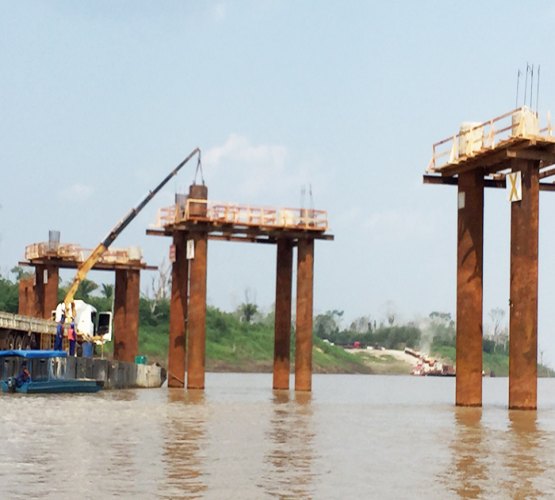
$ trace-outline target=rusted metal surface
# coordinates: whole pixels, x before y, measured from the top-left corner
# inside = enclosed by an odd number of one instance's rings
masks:
[[[34,297],[34,277],[20,279],[19,284],[19,290],[18,313],[19,315],[32,316],[33,314],[35,298]]]
[[[56,309],[58,302],[59,274],[59,269],[55,266],[46,266],[47,281],[44,285],[44,294],[43,317],[49,320],[52,316],[52,312]]]
[[[535,409],[537,405],[537,328],[538,306],[538,233],[539,213],[538,162],[523,160],[513,160],[512,171],[522,171],[522,200],[511,204],[511,261],[510,294],[509,403],[510,409]]]
[[[280,239],[277,243],[276,290],[275,309],[275,327],[274,350],[273,379],[273,389],[289,389],[290,369],[290,347],[292,295],[293,248],[292,241],[288,239]]]
[[[313,273],[314,251],[314,240],[309,238],[299,240],[298,245],[297,292],[295,354],[295,390],[300,391],[310,391],[312,378],[312,338],[313,316]]]
[[[170,308],[170,323],[169,340],[168,363],[168,386],[184,388],[185,384],[186,356],[186,338],[188,306],[188,261],[186,258],[186,247],[187,233],[175,231],[173,238],[173,243],[175,247],[175,260],[172,266],[172,286]]]
[[[34,303],[31,315],[39,318],[50,319],[52,315],[52,311],[56,309],[59,279],[59,275],[58,268],[54,266],[47,266],[41,265],[35,267]]]
[[[117,270],[116,274],[114,304],[114,316],[113,320],[114,336],[114,359],[121,361],[134,362],[135,357],[138,353],[139,298],[140,298],[140,270]]]
[[[459,175],[458,192],[458,201],[457,294],[456,353],[456,404],[460,406],[482,406],[482,325],[483,303],[483,239],[484,195],[483,178],[480,170]]]
[[[207,283],[207,235],[197,234],[194,237],[195,244],[194,257],[191,261],[190,282],[190,294],[188,315],[187,384],[187,389],[204,389],[205,380],[206,305]]]
[[[455,186],[458,185],[458,177],[446,177],[435,175],[423,174],[423,184],[447,185],[451,185]],[[506,183],[505,174],[501,174],[500,178],[484,178],[484,188],[491,188],[506,189]],[[555,191],[555,184],[551,182],[540,182],[539,187],[539,191]],[[540,175],[540,178],[545,178],[555,174],[555,171],[551,170],[547,170]]]

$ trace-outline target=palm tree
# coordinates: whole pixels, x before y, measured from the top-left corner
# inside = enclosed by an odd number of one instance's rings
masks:
[[[79,296],[83,300],[88,300],[92,292],[98,288],[98,284],[91,280],[83,279],[80,283],[75,297]]]
[[[107,284],[103,283],[101,292],[103,297],[110,299],[113,297],[114,289],[114,285],[111,284]]]

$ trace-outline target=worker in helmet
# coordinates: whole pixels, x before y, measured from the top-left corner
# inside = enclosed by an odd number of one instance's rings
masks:
[[[72,321],[68,330],[69,352],[70,357],[75,355],[76,336],[75,323]]]
[[[55,339],[54,344],[54,350],[62,350],[63,348],[63,339],[64,327],[65,317],[63,314],[57,326]]]

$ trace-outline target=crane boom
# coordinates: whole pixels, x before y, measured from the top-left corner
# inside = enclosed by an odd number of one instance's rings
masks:
[[[98,261],[113,242],[119,235],[139,213],[164,186],[169,180],[177,174],[179,170],[197,154],[200,162],[201,150],[197,147],[179,164],[152,190],[146,196],[136,207],[131,209],[125,217],[120,221],[116,225],[100,243],[96,247],[89,256],[78,268],[72,283],[64,299],[66,318],[69,318],[68,311],[72,311],[71,306],[80,283],[84,280],[90,270]],[[71,316],[75,316],[72,312]]]

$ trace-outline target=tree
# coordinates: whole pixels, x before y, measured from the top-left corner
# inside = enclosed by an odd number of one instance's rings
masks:
[[[500,346],[501,350],[506,350],[506,344],[508,340],[508,332],[507,327],[505,321],[505,310],[501,308],[497,307],[498,308],[492,308],[489,313],[489,317],[491,321],[491,329],[490,338],[494,341],[494,351],[496,350],[495,346]]]
[[[251,322],[258,311],[258,307],[255,303],[256,297],[256,293],[253,300],[251,300],[250,295],[250,290],[248,287],[245,291],[245,299],[244,303],[239,306],[239,312],[241,320],[247,323],[251,323]]]
[[[0,276],[0,311],[4,311],[13,313],[17,313],[18,309],[19,295],[19,291],[18,284],[11,281],[10,279]]]
[[[103,297],[107,299],[111,299],[113,298],[114,290],[114,285],[110,284],[107,284],[103,283],[101,292]]]
[[[337,310],[333,310],[316,316],[314,323],[314,332],[317,337],[335,342],[336,337],[339,332],[340,322],[343,315],[343,311]]]
[[[386,320],[389,326],[393,326],[397,317],[396,307],[394,302],[391,300],[389,300],[385,303],[384,308]]]
[[[361,334],[369,333],[372,329],[372,323],[369,316],[362,316],[355,319],[351,324],[349,329],[354,332]]]
[[[80,283],[77,290],[76,295],[75,293],[76,298],[79,298],[85,301],[89,300],[92,293],[98,288],[98,284],[91,280],[87,279],[83,279]]]

